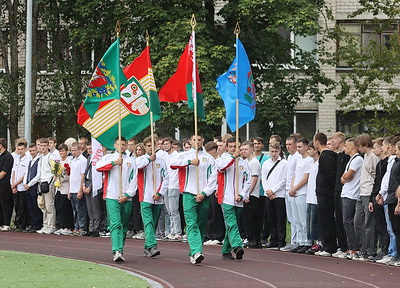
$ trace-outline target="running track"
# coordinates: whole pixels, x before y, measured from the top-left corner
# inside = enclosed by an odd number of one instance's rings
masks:
[[[112,262],[110,238],[97,238],[32,234],[28,233],[2,232],[0,236],[0,249],[42,254],[83,260],[112,266],[139,274],[158,282],[163,287],[246,287],[308,287],[363,287],[398,287],[400,280],[400,268],[367,262],[348,260],[341,260],[330,257],[326,258],[318,256],[300,255],[286,252],[246,249],[243,261],[231,261],[221,259],[220,246],[204,246],[205,260],[198,266],[190,264],[187,254],[189,244],[174,242],[159,242],[159,248],[162,254],[156,258],[144,258],[143,253],[143,240],[127,239],[124,256],[128,262],[120,264]]]

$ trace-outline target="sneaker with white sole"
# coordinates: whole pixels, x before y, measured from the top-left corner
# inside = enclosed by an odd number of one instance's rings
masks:
[[[332,257],[337,258],[339,258],[339,256],[344,254],[346,253],[339,248],[337,251],[338,252],[333,253],[332,256]]]
[[[201,263],[204,259],[204,255],[202,253],[198,252],[193,255],[194,256],[189,256],[190,260],[191,263],[195,265],[196,264],[197,264]]]
[[[1,232],[9,232],[10,230],[10,226],[5,225],[1,227],[3,228],[0,229]]]
[[[297,245],[289,243],[290,244],[288,244],[285,246],[279,249],[280,251],[284,252],[288,252],[295,248]]]
[[[144,253],[145,257],[148,257],[149,258],[157,256],[161,254],[157,247],[158,246],[154,246],[154,247],[148,249],[144,249]]]
[[[70,229],[66,228],[64,229],[60,232],[62,236],[63,235],[71,235],[73,233]]]
[[[322,251],[317,255],[319,256],[326,257],[330,257],[332,254],[326,251]]]
[[[142,231],[141,231],[135,235],[134,238],[134,239],[143,240],[145,239],[145,233]]]
[[[387,263],[393,260],[393,257],[389,256],[390,255],[386,255],[381,259],[376,261],[376,263],[383,264]]]
[[[113,261],[116,262],[125,262],[125,260],[121,251],[115,251],[113,258]]]
[[[61,235],[61,233],[64,229],[61,228],[57,230],[52,233],[56,235]]]

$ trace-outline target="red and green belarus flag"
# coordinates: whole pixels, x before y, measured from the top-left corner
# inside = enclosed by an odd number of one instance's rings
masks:
[[[97,109],[93,111],[91,106],[87,107],[88,95],[83,106],[81,106],[77,114],[78,118],[77,122],[84,127],[103,145],[109,149],[114,150],[113,145],[115,139],[118,135],[119,110],[121,107],[121,124],[122,136],[128,139],[136,135],[150,125],[150,111],[153,111],[153,122],[161,118],[161,111],[153,75],[149,51],[149,46],[127,67],[121,73],[123,77],[107,72],[110,78],[112,76],[116,79],[125,79],[125,81],[120,83],[118,91],[114,94],[118,96],[114,98],[103,98],[103,100],[97,102]],[[114,58],[119,62],[119,48],[117,55],[115,51]],[[92,89],[90,85],[93,81],[93,76],[88,89]],[[99,65],[95,72],[99,69]],[[103,84],[102,82],[97,84]]]
[[[173,75],[160,90],[159,93],[160,101],[169,102],[178,102],[182,100],[188,101],[188,105],[190,109],[194,110],[194,102],[197,102],[197,113],[198,117],[205,119],[204,105],[201,85],[198,70],[196,58],[195,35],[193,30],[189,42],[180,58],[176,72]]]

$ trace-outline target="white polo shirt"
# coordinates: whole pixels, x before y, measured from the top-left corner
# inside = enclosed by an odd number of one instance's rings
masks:
[[[256,176],[258,177],[256,185],[250,195],[250,196],[254,196],[258,198],[259,198],[260,194],[260,185],[261,169],[261,165],[259,161],[254,156],[254,158],[250,160],[246,159],[246,160],[248,163],[251,176]]]
[[[87,163],[87,158],[85,158],[82,154],[76,158],[73,158],[71,162],[71,168],[69,182],[70,180],[70,187],[69,192],[72,193],[78,193],[81,188],[81,180],[82,174],[84,174],[86,169]]]

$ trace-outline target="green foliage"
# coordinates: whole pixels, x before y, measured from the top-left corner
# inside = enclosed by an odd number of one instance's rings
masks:
[[[368,44],[362,43],[353,35],[337,26],[327,31],[327,41],[334,40],[341,44],[338,50],[330,53],[324,51],[325,58],[323,62],[334,66],[340,61],[347,64],[350,70],[341,72],[338,82],[338,90],[336,98],[341,101],[341,107],[345,113],[352,111],[358,111],[362,124],[368,127],[371,134],[375,136],[388,135],[398,133],[400,122],[400,88],[398,84],[400,65],[400,38],[397,30],[384,45],[371,40]],[[375,25],[376,29],[372,32],[378,34],[397,23],[400,11],[397,1],[359,1],[363,6],[348,17],[355,17],[364,13],[371,13],[375,16],[371,21],[363,23]],[[365,117],[367,111],[374,111],[374,117]]]

